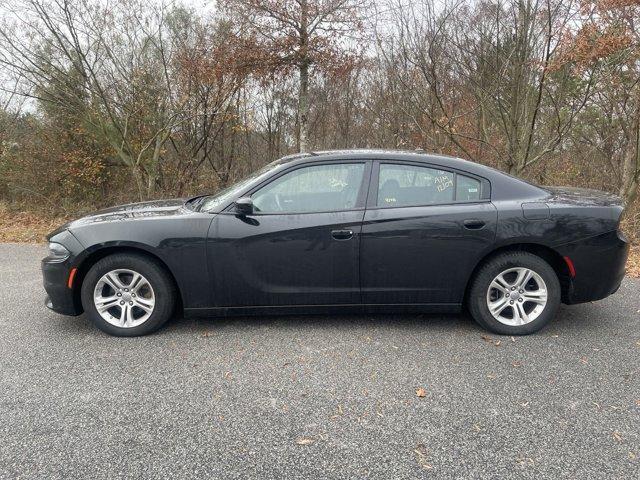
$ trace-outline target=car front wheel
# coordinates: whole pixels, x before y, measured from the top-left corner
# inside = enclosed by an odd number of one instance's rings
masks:
[[[561,300],[560,284],[553,268],[542,258],[527,252],[506,252],[491,259],[481,267],[472,284],[468,299],[468,307],[475,320],[481,325],[494,333],[510,335],[520,335],[533,333],[541,329],[555,316]]]
[[[164,268],[151,258],[134,254],[123,253],[108,256],[98,261],[89,271],[84,279],[81,292],[82,304],[87,315],[99,329],[116,336],[135,336],[148,334],[160,328],[171,316],[174,310],[176,294],[174,284]]]

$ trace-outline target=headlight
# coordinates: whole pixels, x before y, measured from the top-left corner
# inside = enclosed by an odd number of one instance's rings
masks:
[[[49,242],[49,259],[56,261],[62,261],[66,259],[70,256],[70,252],[62,245],[58,243],[53,242]]]

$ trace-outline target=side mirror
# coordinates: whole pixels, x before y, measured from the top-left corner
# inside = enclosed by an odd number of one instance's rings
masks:
[[[240,215],[249,215],[253,214],[254,210],[252,198],[248,197],[244,197],[236,200],[234,205],[236,212]]]

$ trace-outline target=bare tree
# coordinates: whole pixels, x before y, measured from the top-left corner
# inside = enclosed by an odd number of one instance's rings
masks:
[[[532,165],[560,147],[578,113],[588,100],[592,84],[588,75],[576,80],[568,68],[551,70],[555,51],[563,43],[563,35],[576,13],[573,4],[554,0],[512,0],[505,2],[482,2],[475,4],[459,1],[441,6],[430,0],[425,0],[408,6],[399,5],[396,17],[397,33],[392,43],[383,45],[383,56],[388,59],[391,51],[401,59],[404,68],[397,70],[399,80],[405,84],[420,112],[409,113],[427,138],[439,148],[443,148],[441,136],[445,135],[454,149],[475,160],[486,161],[487,156],[496,158],[496,164],[515,174],[522,174]]]
[[[607,161],[612,162],[617,175],[620,195],[629,205],[637,198],[640,185],[640,29],[637,22],[640,17],[640,0],[594,0],[584,2],[581,19],[572,38],[564,52],[562,61],[576,66],[579,71],[596,68],[600,71],[597,87],[597,115],[589,117],[589,129],[603,141],[595,148],[617,146],[604,154]]]
[[[128,167],[140,198],[151,196],[155,190],[161,153],[179,119],[180,100],[173,94],[168,71],[171,65],[161,34],[165,17],[164,9],[148,10],[144,4],[131,2],[126,5],[60,0],[26,0],[15,3],[11,24],[0,29],[0,64],[11,70],[21,81],[21,94],[75,113],[81,112],[87,125],[109,142],[121,162]]]
[[[345,64],[353,61],[353,54],[359,47],[356,42],[362,30],[365,0],[225,0],[224,3],[229,11],[238,17],[246,28],[246,34],[256,41],[254,47],[262,52],[258,61],[272,71],[295,68],[299,76],[296,143],[299,151],[307,151],[309,147],[309,86],[312,69],[329,70],[343,68]]]

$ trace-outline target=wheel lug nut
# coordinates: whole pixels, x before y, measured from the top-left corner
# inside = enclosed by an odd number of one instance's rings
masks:
[[[124,305],[125,303],[126,302],[122,301],[121,300],[120,305]]]
[[[126,292],[128,292],[128,289],[126,288],[123,290]]]
[[[519,298],[519,301],[522,302],[523,302],[523,298]]]
[[[133,302],[131,301],[130,300],[129,305],[133,305]]]
[[[522,290],[520,290],[519,293],[521,293],[521,294],[525,292]]]
[[[117,296],[120,297],[123,295],[121,293],[117,293]]]
[[[137,295],[134,293],[132,293],[131,296],[134,297]]]
[[[510,304],[513,305],[514,303],[513,299],[511,302],[510,300]]]
[[[510,297],[510,293],[506,293],[506,297]]]
[[[511,290],[516,290],[516,288],[514,287],[512,287]]]

